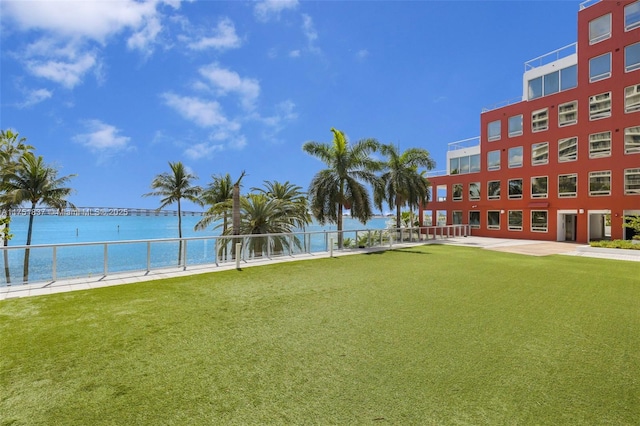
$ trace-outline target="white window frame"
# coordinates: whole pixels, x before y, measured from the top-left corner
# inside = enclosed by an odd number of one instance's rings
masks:
[[[589,97],[589,113],[590,121],[606,118],[611,116],[611,112],[612,98],[611,92],[607,92],[595,95]]]
[[[607,39],[611,37],[611,13],[608,13],[592,20],[589,23],[589,44],[592,45]],[[591,33],[596,25],[601,22],[605,22],[606,20],[608,27],[608,31],[606,31],[601,34],[595,36]]]
[[[589,60],[589,82],[594,82],[602,80],[611,77],[611,70],[612,66],[611,57],[611,52],[607,52],[607,53],[594,57]],[[593,75],[592,70],[592,61],[600,59],[608,56],[608,71],[599,74]]]
[[[549,117],[548,112],[548,107],[543,109],[537,110],[532,112],[531,125],[531,130],[533,133],[548,130]]]
[[[515,137],[519,136],[523,134],[523,116],[524,115],[521,114],[514,116],[508,118],[508,136],[511,137]],[[515,127],[517,127],[517,129],[512,131],[512,123],[513,122]],[[518,120],[519,118],[519,122],[518,124]]]
[[[479,229],[481,226],[481,212],[476,210],[472,210],[470,211],[469,212],[469,222],[470,228],[475,229]],[[471,217],[472,213],[476,213],[478,218],[478,224],[472,224]]]
[[[640,111],[640,84],[635,85],[631,86],[625,88],[625,113],[630,113]]]
[[[463,196],[464,186],[462,183],[454,183],[456,184],[452,184],[452,200],[455,201],[461,201],[463,200]],[[459,196],[456,195],[456,187],[460,188],[459,189]]]
[[[565,103],[558,106],[558,126],[561,127],[565,126],[574,125],[577,123],[578,111],[578,104],[576,100],[569,102]],[[570,118],[563,122],[564,117],[574,117]]]
[[[625,128],[624,141],[624,149],[625,154],[640,154],[640,125],[632,127]]]
[[[476,201],[481,200],[481,182],[473,182],[469,183],[469,193],[468,191],[470,201]],[[477,190],[477,195],[474,194],[471,189],[473,184],[476,184]]]
[[[544,199],[548,198],[549,185],[549,181],[548,176],[532,176],[530,179],[530,195],[532,199]],[[534,187],[533,183],[534,179],[540,179],[543,178],[547,180],[546,191],[545,193],[540,193],[538,194],[533,192]]]
[[[630,4],[624,7],[624,17],[625,31],[630,31],[636,28],[640,27],[640,0]],[[627,23],[629,16],[633,16],[633,13],[637,14],[638,19],[630,24]],[[633,7],[637,10],[632,10]]]
[[[546,210],[532,210],[530,214],[531,214],[530,220],[531,228],[531,232],[544,232],[544,233],[548,232],[548,211]],[[544,226],[535,226],[534,223],[534,218],[537,216],[536,213],[544,213],[546,219],[545,224]]]
[[[487,229],[490,230],[500,230],[500,226],[501,220],[500,218],[501,212],[500,210],[488,210],[487,213]],[[491,225],[489,219],[489,214],[491,213],[497,213],[498,220],[498,224],[496,225]]]
[[[501,138],[501,120],[497,120],[491,122],[487,124],[487,140],[489,141],[493,141],[500,140]],[[494,128],[497,122],[497,128],[498,132],[492,136],[491,130],[493,126]]]
[[[487,170],[489,171],[493,171],[500,170],[501,166],[501,157],[500,150],[492,150],[494,151],[489,151],[487,154]],[[498,154],[498,164],[496,168],[496,166],[492,166],[489,160],[489,156],[491,153],[495,153],[496,151]]]
[[[508,230],[511,231],[522,231],[523,229],[523,211],[521,210],[509,210],[508,213]],[[520,215],[520,224],[518,225],[512,225],[511,221],[512,217],[512,213],[519,213]]]
[[[523,159],[524,153],[524,151],[522,146],[517,146],[519,147],[515,147],[509,148],[508,153],[508,168],[518,168],[523,166],[524,158]],[[520,152],[520,158],[519,162],[515,161],[512,164],[511,160],[512,152],[518,151],[517,150],[521,151]]]
[[[627,49],[633,46],[640,48],[640,42],[638,42],[624,47],[624,56],[625,72],[631,72],[640,69],[640,58],[639,61],[633,64],[629,65],[627,65]]]
[[[522,178],[511,178],[513,179],[508,179],[508,199],[521,199],[523,198],[524,188],[524,179]],[[511,182],[514,181],[520,181],[520,194],[516,194],[512,195],[511,192]]]
[[[487,181],[487,200],[500,200],[501,198],[501,181],[499,180],[490,180],[492,181]],[[490,186],[492,182],[498,182],[498,186],[499,190],[498,195],[491,195]]]
[[[543,165],[548,164],[549,162],[549,143],[547,142],[541,142],[532,145],[532,151],[531,162],[532,166]],[[535,153],[536,155],[536,149],[539,148],[543,147],[544,145],[546,148],[546,159],[540,159],[536,160]]]
[[[589,158],[591,159],[596,158],[611,157],[611,131],[606,131],[604,132],[595,133],[589,135]],[[602,148],[600,145],[607,146],[607,148]],[[608,141],[608,146],[606,143]],[[601,143],[605,142],[604,144]]]
[[[578,157],[578,137],[570,137],[558,140],[558,163],[577,161]],[[563,154],[563,150],[571,150],[575,152],[568,154]]]
[[[564,174],[558,175],[558,198],[573,198],[577,197],[578,187],[578,183],[577,174],[575,173],[571,173],[567,174]],[[567,177],[574,178],[576,183],[574,192],[561,192],[560,184],[561,178],[562,177]]]
[[[589,196],[607,196],[611,195],[611,171],[594,171],[589,173]],[[609,183],[609,189],[605,191],[606,190],[592,190],[591,186],[592,184],[592,178],[597,180],[597,178],[608,177]]]
[[[624,169],[624,195],[640,195],[640,168],[636,168],[632,169]],[[629,178],[633,176],[634,177],[634,181],[632,184]],[[635,181],[637,179],[637,184]]]

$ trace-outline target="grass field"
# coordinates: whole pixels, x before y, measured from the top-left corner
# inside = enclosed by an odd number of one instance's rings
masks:
[[[640,270],[637,263],[561,256],[533,257],[468,248],[434,245],[381,253],[287,263],[174,279],[0,302],[0,425],[167,425],[276,424],[593,425],[637,425],[640,418]]]

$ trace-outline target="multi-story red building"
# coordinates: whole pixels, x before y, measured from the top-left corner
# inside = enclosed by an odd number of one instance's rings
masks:
[[[578,14],[578,38],[576,43],[527,62],[523,78],[523,95],[517,102],[481,112],[481,137],[449,144],[446,175],[429,177],[432,187],[432,200],[420,213],[423,225],[469,223],[475,236],[585,242],[606,238],[619,239],[630,238],[633,231],[623,226],[624,216],[640,214],[640,0],[591,1],[581,4]]]

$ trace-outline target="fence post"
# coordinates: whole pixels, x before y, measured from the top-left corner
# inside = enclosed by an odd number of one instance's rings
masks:
[[[52,260],[52,281],[56,281],[57,277],[57,247],[55,246],[53,247]]]
[[[108,271],[108,245],[106,244],[104,244],[104,272],[103,274],[106,278]]]
[[[147,272],[150,272],[151,266],[151,243],[149,240],[147,243]]]
[[[330,243],[329,252],[331,259],[333,256],[333,248],[334,242],[333,238],[330,238]]]
[[[186,270],[187,266],[187,242],[188,241],[184,240],[180,243],[183,244],[183,248],[182,252],[183,256],[183,270]]]
[[[237,242],[235,246],[235,251],[236,265],[236,269],[239,270],[240,268],[240,260],[242,244],[242,243]]]

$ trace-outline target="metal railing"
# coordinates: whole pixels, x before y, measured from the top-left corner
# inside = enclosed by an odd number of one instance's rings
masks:
[[[480,145],[481,141],[480,140],[480,135],[475,137],[469,138],[462,140],[457,141],[448,143],[448,151],[454,151],[462,149],[474,147]]]
[[[575,42],[565,46],[525,62],[525,72],[556,61],[563,58],[577,53],[578,44]]]
[[[185,270],[190,267],[201,266],[217,267],[235,262],[249,263],[283,257],[331,253],[335,250],[348,250],[379,247],[392,248],[394,244],[425,241],[429,239],[457,237],[470,235],[469,225],[449,225],[424,227],[350,230],[341,231],[343,239],[343,248],[338,248],[338,231],[297,232],[288,234],[267,234],[140,240],[10,246],[0,248],[0,287],[45,282],[53,282],[64,279],[100,277],[127,272],[146,272],[177,267]],[[26,249],[30,252],[29,276],[26,282],[23,278],[23,257]],[[8,259],[9,283],[5,277],[4,256]],[[238,260],[235,248],[237,243],[241,244]]]

